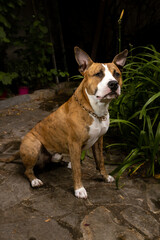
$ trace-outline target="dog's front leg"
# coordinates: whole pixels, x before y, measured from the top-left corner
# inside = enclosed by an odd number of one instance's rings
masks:
[[[109,182],[113,182],[114,180],[115,179],[111,176],[107,174],[104,162],[103,151],[103,137],[104,136],[100,137],[96,143],[92,146],[93,155],[95,159],[96,165],[97,170],[99,170],[101,175],[102,175],[105,181]]]
[[[74,186],[75,196],[79,198],[87,198],[87,193],[84,187],[83,186],[81,179],[81,166],[80,162],[81,152],[81,147],[78,143],[74,142],[71,142],[69,145],[70,158],[71,162],[73,176]]]

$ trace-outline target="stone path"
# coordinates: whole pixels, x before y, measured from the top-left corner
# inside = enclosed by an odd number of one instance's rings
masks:
[[[87,190],[89,199],[85,200],[75,198],[73,194],[73,186],[71,170],[67,168],[65,163],[50,165],[42,171],[37,171],[37,175],[45,184],[42,188],[36,189],[31,188],[28,181],[24,176],[24,169],[20,161],[7,164],[0,162],[0,240],[101,240],[160,240],[160,181],[150,178],[129,178],[125,176],[120,180],[123,187],[119,190],[116,190],[115,183],[108,184],[103,182],[95,168],[94,160],[90,157],[86,157],[82,164],[83,183]],[[13,98],[9,100],[0,101],[0,151],[1,157],[11,154],[18,149],[20,142],[20,138],[40,120],[50,113],[44,109],[44,102],[54,106],[53,110],[57,108],[56,98],[52,99],[57,95],[56,91],[50,92],[50,96],[42,92],[35,95],[20,96],[18,100]],[[115,166],[106,166],[108,172],[112,171]],[[16,105],[13,104],[15,99]]]

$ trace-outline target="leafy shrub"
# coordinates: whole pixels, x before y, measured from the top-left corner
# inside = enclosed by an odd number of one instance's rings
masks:
[[[37,7],[35,15],[28,17],[28,19],[23,18],[19,18],[18,10],[25,4],[24,0],[13,0],[9,1],[3,1],[0,7],[0,50],[2,58],[0,73],[0,86],[1,88],[12,84],[14,87],[23,86],[25,85],[34,90],[39,88],[48,87],[53,84],[55,75],[61,78],[69,76],[68,72],[61,71],[53,68],[52,65],[52,58],[54,54],[53,47],[52,43],[49,40],[49,35],[48,28],[46,24],[46,18],[44,12],[44,7],[42,1],[39,2],[36,7]],[[14,57],[10,58],[7,58],[6,51],[9,47],[14,54]]]
[[[118,180],[124,171],[132,166],[132,173],[134,173],[143,166],[145,166],[145,174],[148,176],[153,176],[160,171],[160,117],[159,119],[160,111],[160,53],[152,46],[147,47],[141,47],[131,50],[130,56],[127,64],[124,69],[123,76],[124,77],[123,90],[121,96],[116,101],[111,104],[111,127],[115,129],[118,128],[121,135],[121,143],[113,144],[107,147],[121,146],[127,155],[122,164],[115,169],[111,174],[117,174],[116,181],[118,187]]]
[[[12,72],[8,72],[6,68],[5,70],[3,59],[4,61],[5,55],[5,51],[11,43],[13,39],[12,37],[15,32],[16,27],[13,30],[12,26],[15,26],[17,18],[16,19],[18,9],[23,6],[24,2],[23,0],[13,0],[11,1],[1,1],[0,8],[0,51],[1,55],[0,66],[0,90],[3,91],[3,87],[4,89],[7,85],[11,85],[12,81],[19,75],[14,71]]]

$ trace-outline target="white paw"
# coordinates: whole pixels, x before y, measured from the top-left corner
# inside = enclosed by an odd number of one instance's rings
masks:
[[[85,198],[86,200],[87,196],[87,193],[84,187],[82,187],[76,190],[75,191],[75,196],[78,198]]]
[[[39,179],[37,178],[31,181],[31,185],[34,189],[34,187],[39,187],[43,185],[43,182]]]
[[[69,162],[67,168],[72,169],[71,162]]]
[[[115,181],[114,176],[113,178],[110,174],[109,176],[108,174],[107,181],[110,183]]]
[[[52,162],[60,162],[61,161],[63,157],[62,154],[56,153],[52,156],[51,161]]]

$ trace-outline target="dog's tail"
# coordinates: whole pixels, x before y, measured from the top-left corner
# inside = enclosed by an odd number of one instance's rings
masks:
[[[12,156],[4,158],[6,157],[2,158],[4,157],[0,157],[0,162],[3,162],[7,163],[12,162],[20,157],[20,151],[17,151],[17,152],[12,155]]]

